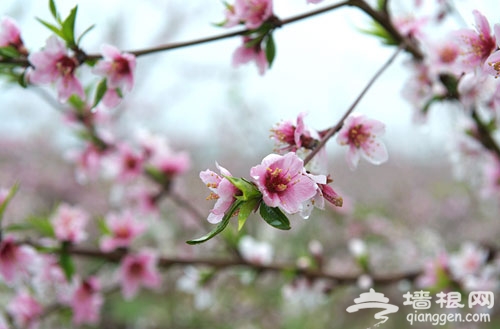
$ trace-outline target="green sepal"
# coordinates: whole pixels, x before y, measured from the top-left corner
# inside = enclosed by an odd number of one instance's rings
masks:
[[[261,200],[260,198],[255,198],[247,201],[243,203],[240,207],[238,215],[238,231],[242,231],[241,230],[246,222],[247,219],[250,215],[252,211],[254,211]]]
[[[92,105],[93,108],[97,106],[104,96],[107,90],[107,80],[108,79],[104,78],[99,83],[96,89],[93,106]]]
[[[74,108],[79,111],[84,111],[86,107],[86,102],[77,95],[75,94],[73,94],[69,97],[68,102],[73,108]]]
[[[9,203],[16,193],[19,187],[19,183],[15,183],[11,188],[8,193],[6,197],[2,203],[0,205],[0,225],[2,221],[4,213]]]
[[[268,61],[269,68],[271,67],[275,58],[276,52],[276,48],[275,43],[271,32],[267,35],[265,51],[266,55],[267,63]]]
[[[63,271],[68,282],[70,282],[75,272],[75,266],[73,261],[69,252],[70,243],[68,242],[63,242],[62,245],[60,252],[59,259],[59,264]]]
[[[288,219],[278,207],[271,207],[267,206],[263,201],[260,206],[260,214],[264,220],[270,225],[278,229],[287,230],[291,229],[290,223]]]
[[[243,201],[247,201],[247,200],[260,198],[263,196],[254,184],[248,181],[243,178],[239,178],[230,176],[222,176],[226,179],[242,192],[242,196],[237,196],[236,198],[241,200]]]
[[[68,47],[72,48],[76,46],[75,37],[75,32],[74,34],[76,17],[78,6],[75,6],[70,12],[70,13],[66,19],[62,22],[61,27],[61,31],[63,35],[63,39],[67,42]]]
[[[27,88],[28,87],[28,83],[26,79],[26,70],[22,70],[24,71],[20,74],[19,75],[17,81],[19,85],[23,88]]]
[[[220,233],[225,229],[234,213],[235,213],[242,203],[243,201],[239,200],[235,200],[231,206],[225,214],[221,221],[216,228],[212,230],[212,231],[201,237],[196,239],[186,241],[187,244],[193,245],[202,243],[207,241],[211,239]]]

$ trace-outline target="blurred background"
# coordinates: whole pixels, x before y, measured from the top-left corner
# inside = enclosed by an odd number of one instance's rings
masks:
[[[174,184],[178,192],[192,200],[200,212],[207,213],[212,204],[204,201],[208,193],[198,177],[199,172],[208,168],[214,170],[216,161],[237,176],[248,177],[248,170],[274,149],[269,130],[281,120],[295,120],[299,112],[307,112],[305,123],[318,131],[334,125],[355,99],[368,81],[395,51],[358,30],[369,26],[369,19],[355,8],[344,8],[288,25],[276,31],[277,56],[272,68],[261,77],[252,63],[236,68],[231,67],[232,53],[242,42],[236,38],[138,57],[135,87],[119,107],[111,112],[117,138],[127,140],[143,128],[165,136],[175,149],[188,151],[192,161],[191,170]],[[275,261],[292,263],[309,253],[309,245],[314,239],[322,243],[326,271],[342,274],[360,271],[346,246],[354,238],[363,239],[369,247],[371,265],[375,273],[396,273],[421,269],[425,261],[444,249],[456,251],[465,240],[495,244],[499,233],[497,200],[483,200],[469,182],[457,180],[452,144],[460,118],[452,107],[438,106],[432,110],[427,123],[415,123],[412,106],[400,96],[409,74],[405,68],[408,56],[402,53],[371,89],[355,111],[386,123],[385,141],[391,158],[385,165],[375,166],[362,161],[356,172],[349,171],[344,159],[345,150],[333,140],[327,146],[329,171],[334,180],[333,186],[344,198],[344,208],[314,211],[310,219],[292,218],[292,231],[280,232],[269,227],[255,216],[244,232],[273,245]],[[119,295],[111,295],[103,311],[102,328],[366,328],[373,324],[373,313],[362,316],[345,313],[346,309],[365,287],[317,287],[284,299],[292,278],[271,273],[258,274],[238,269],[217,274],[207,285],[209,305],[196,305],[196,294],[178,288],[179,279],[189,274],[189,269],[173,268],[164,274],[166,284],[161,293],[144,293],[133,302],[124,302]],[[96,215],[105,213],[110,207],[114,190],[104,181],[79,184],[67,156],[81,145],[73,126],[67,124],[62,108],[54,105],[54,94],[48,89],[31,88],[27,90],[0,80],[0,185],[9,186],[19,180],[21,188],[9,211],[11,221],[21,220],[30,215],[50,212],[59,201],[79,204]],[[83,39],[82,48],[89,53],[98,53],[103,42],[125,50],[133,50],[220,34],[227,31],[213,25],[224,19],[222,2],[197,0],[81,1],[57,1],[59,11],[64,15],[78,3],[77,33],[95,23],[95,28]],[[200,247],[186,246],[184,241],[204,233],[211,225],[194,217],[167,199],[162,204],[162,220],[144,242],[153,243],[162,254],[208,257],[227,257],[231,254],[215,239]],[[31,51],[40,49],[51,34],[34,18],[51,19],[46,0],[1,0],[0,13],[14,18],[20,26],[24,42]],[[500,22],[495,1],[472,1],[458,0],[454,3],[470,28],[473,24],[472,8],[480,9],[492,22]],[[278,17],[284,18],[330,4],[308,5],[305,0],[274,0],[274,11]],[[413,1],[394,1],[390,3],[395,13],[405,15],[431,13],[435,1],[427,1],[421,12],[413,12]],[[407,282],[382,288],[394,304],[402,306],[402,294],[410,289]],[[413,310],[405,308],[383,325],[386,329],[410,327],[404,317]],[[498,312],[494,312],[490,324],[450,325],[444,328],[499,328]],[[60,327],[59,319],[55,317],[43,324],[49,328]],[[8,289],[3,289],[0,304],[8,299]],[[460,27],[459,21],[447,22],[450,28]],[[411,327],[433,328],[429,323]],[[227,235],[236,234],[233,227]]]

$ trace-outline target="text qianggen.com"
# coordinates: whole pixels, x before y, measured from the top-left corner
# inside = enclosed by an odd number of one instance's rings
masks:
[[[490,314],[486,313],[469,313],[465,314],[457,313],[442,314],[432,313],[418,313],[416,310],[415,313],[409,313],[406,318],[408,322],[412,325],[416,322],[430,323],[435,326],[438,325],[445,325],[449,322],[453,323],[458,322],[469,323],[476,322],[490,322]]]

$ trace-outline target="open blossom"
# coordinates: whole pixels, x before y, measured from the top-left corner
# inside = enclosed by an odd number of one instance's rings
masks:
[[[58,93],[59,100],[63,102],[67,101],[70,96],[74,94],[83,99],[85,95],[83,88],[81,84],[75,75],[79,62],[74,56],[69,56],[63,41],[52,35],[47,41],[45,48],[41,51],[30,54],[28,58],[34,69],[29,75],[29,79],[32,83],[39,84],[55,83]]]
[[[126,143],[120,143],[116,149],[117,152],[112,156],[108,158],[109,162],[109,169],[114,172],[120,182],[128,182],[138,177],[142,174],[143,170],[143,164],[144,160],[141,152],[135,150]]]
[[[243,39],[243,44],[236,49],[233,54],[232,61],[233,66],[236,67],[242,64],[245,64],[249,62],[254,61],[257,66],[260,75],[264,74],[268,67],[268,62],[265,54],[263,50],[260,45],[253,47],[247,47],[246,43],[252,39],[246,36]]]
[[[299,212],[302,208],[302,203],[315,196],[317,188],[316,182],[307,175],[304,168],[303,162],[294,152],[290,152],[284,155],[270,154],[263,159],[261,164],[251,168],[250,173],[251,177],[263,196],[263,201],[270,207],[280,207],[285,211],[290,214]]]
[[[212,200],[217,200],[207,219],[210,223],[215,224],[221,221],[225,213],[230,207],[235,200],[235,195],[242,192],[237,188],[228,180],[222,176],[232,176],[230,172],[223,167],[216,164],[217,167],[221,173],[222,177],[210,170],[207,170],[200,172],[200,178],[211,191],[210,195],[206,198]]]
[[[255,29],[259,27],[273,15],[273,4],[272,0],[236,0],[234,5],[226,5],[226,22],[225,27],[231,27],[243,22],[248,29]]]
[[[135,219],[130,211],[127,211],[120,214],[111,214],[106,217],[106,223],[112,234],[103,237],[100,243],[101,251],[108,252],[120,247],[127,247],[132,243],[133,239],[144,232],[146,228],[143,222],[139,222]]]
[[[285,121],[278,124],[271,130],[272,134],[271,137],[276,141],[277,145],[276,149],[280,153],[286,153],[290,151],[294,152],[302,147],[310,149],[314,147],[319,140],[319,136],[318,132],[305,126],[304,119],[306,112],[300,112],[294,124],[292,121]]]
[[[157,256],[152,250],[143,250],[137,254],[129,254],[122,260],[120,269],[119,270],[119,277],[121,282],[123,297],[128,300],[133,298],[138,292],[141,285],[150,288],[158,288],[161,283],[161,278],[157,268]]]
[[[455,279],[462,279],[470,275],[473,275],[478,273],[480,269],[485,263],[487,259],[488,251],[472,243],[464,243],[459,252],[450,256],[449,261],[450,272],[451,272]]]
[[[341,145],[346,145],[350,147],[346,155],[346,159],[350,169],[355,170],[359,162],[360,156],[363,156],[365,159],[374,164],[380,164],[388,160],[388,154],[385,146],[379,138],[385,131],[385,126],[382,122],[372,119],[370,119],[363,115],[350,115],[345,121],[343,127],[339,132],[337,138],[337,142]]]
[[[476,10],[474,10],[473,13],[475,19],[476,29],[475,31],[471,29],[463,29],[456,32],[456,37],[461,50],[460,55],[460,61],[465,71],[469,72],[473,71],[477,68],[482,69],[483,65],[492,52],[496,49],[496,42],[495,38],[491,33],[491,28],[486,17]]]
[[[121,53],[120,50],[113,46],[109,45],[103,45],[102,48],[104,59],[99,61],[93,69],[93,73],[105,77],[108,89],[103,99],[104,106],[113,107],[119,104],[120,98],[120,93],[129,92],[132,90],[134,83],[134,72],[136,65],[136,58],[133,54],[125,53]],[[121,92],[117,93],[117,88]]]
[[[486,59],[484,67],[485,72],[497,78],[500,76],[500,51],[496,50]],[[497,46],[500,46],[500,24],[496,24],[494,27],[494,31],[495,37],[497,44]]]
[[[24,291],[22,291],[12,300],[11,300],[7,306],[7,310],[14,320],[14,322],[18,328],[35,329],[39,326],[39,319],[42,314],[43,310],[42,306],[31,295]]]
[[[0,275],[2,276],[5,283],[10,284],[14,282],[14,280],[22,274],[25,274],[36,259],[36,253],[31,247],[18,245],[12,236],[7,235],[0,241]]]
[[[12,46],[13,47],[22,54],[27,54],[27,51],[24,45],[21,37],[20,30],[16,22],[12,18],[8,17],[4,17],[0,25],[0,47]]]
[[[272,245],[266,242],[258,241],[248,235],[241,238],[238,243],[238,250],[242,258],[246,261],[253,264],[262,265],[266,265],[272,263],[273,251]]]
[[[81,208],[63,203],[58,208],[51,218],[52,223],[55,231],[56,238],[61,241],[66,241],[74,243],[79,243],[86,239],[87,235],[85,228],[89,219],[89,215]]]
[[[70,304],[73,311],[73,322],[75,325],[88,324],[95,324],[99,321],[100,311],[104,301],[103,297],[100,291],[100,283],[97,277],[90,277],[85,280],[81,281],[72,295]]]

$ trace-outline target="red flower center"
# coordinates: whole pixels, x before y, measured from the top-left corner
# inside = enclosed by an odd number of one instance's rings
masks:
[[[362,128],[364,128],[363,127],[362,123],[353,127],[349,130],[349,134],[348,136],[349,140],[349,144],[354,145],[358,148],[364,143],[367,141],[370,136],[370,135],[364,132]]]
[[[130,69],[129,63],[126,59],[122,58],[118,58],[116,59],[115,59],[113,64],[115,71],[116,72],[121,75],[126,75],[130,74],[131,70]]]
[[[266,189],[273,193],[282,193],[287,189],[291,179],[290,175],[284,176],[282,168],[274,168],[276,169],[267,168],[266,177]]]
[[[67,56],[63,56],[57,61],[56,65],[57,69],[61,74],[62,75],[66,77],[72,75],[74,71],[78,65],[77,61],[73,58]]]

